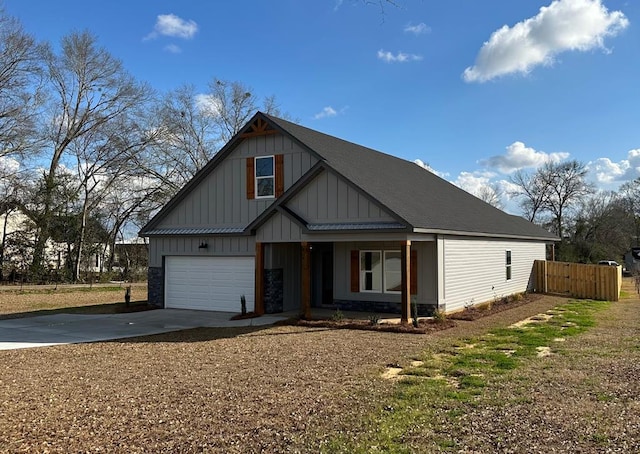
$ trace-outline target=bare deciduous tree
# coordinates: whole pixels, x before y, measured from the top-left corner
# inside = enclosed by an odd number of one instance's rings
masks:
[[[545,201],[548,195],[548,190],[547,181],[542,178],[539,172],[532,174],[528,174],[519,169],[515,174],[511,176],[510,181],[518,188],[510,195],[520,198],[519,204],[524,216],[531,222],[535,222],[539,221],[538,216],[544,208]]]
[[[586,178],[587,170],[585,165],[576,160],[559,163],[547,162],[538,172],[543,183],[543,186],[547,188],[547,194],[543,204],[544,208],[552,214],[556,232],[561,239],[563,238],[563,223],[568,210],[577,204],[593,191],[593,185],[587,183]]]
[[[42,73],[42,48],[35,41],[33,37],[24,32],[20,23],[15,19],[9,16],[0,8],[0,158],[10,156],[21,156],[33,146],[37,123],[36,118],[37,108],[40,102],[39,79]]]
[[[94,36],[87,32],[69,34],[62,39],[60,53],[56,54],[49,48],[46,53],[47,74],[51,92],[50,115],[46,136],[49,150],[49,167],[44,176],[44,194],[42,218],[38,226],[38,239],[34,251],[33,270],[42,269],[45,244],[49,237],[49,226],[51,222],[52,195],[54,190],[57,172],[72,144],[87,136],[97,136],[99,132],[144,101],[145,89],[139,84],[123,69],[122,64],[104,49],[99,47]]]
[[[629,216],[633,231],[630,246],[636,246],[640,245],[640,178],[635,178],[637,179],[624,183],[619,190],[619,197]]]
[[[480,199],[489,204],[499,209],[504,209],[504,204],[502,198],[503,192],[497,183],[491,183],[481,186],[476,195]]]
[[[611,192],[598,192],[580,202],[579,208],[569,229],[570,244],[565,244],[564,259],[573,261],[590,263],[605,259],[619,260],[622,255],[629,247],[629,239],[633,231],[632,222],[629,222],[629,215],[623,201],[618,194]]]
[[[512,194],[521,198],[520,206],[526,218],[532,222],[540,222],[539,216],[545,212],[550,214],[553,219],[553,228],[561,239],[563,235],[563,223],[567,211],[592,192],[593,186],[586,182],[587,169],[583,163],[574,160],[560,163],[547,162],[534,173],[530,174],[519,171],[512,176],[511,181],[518,189]]]
[[[274,96],[266,97],[262,101],[243,83],[235,81],[225,81],[214,78],[209,85],[209,92],[198,94],[193,86],[186,85],[170,92],[159,102],[152,116],[155,121],[149,128],[153,144],[137,157],[137,165],[146,171],[147,176],[155,177],[165,196],[165,201],[172,196],[203,167],[217,152],[226,143],[240,130],[257,110],[259,105],[265,113],[282,116]]]

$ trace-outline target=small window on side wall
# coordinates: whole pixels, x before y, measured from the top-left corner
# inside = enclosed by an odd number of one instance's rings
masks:
[[[506,281],[511,280],[512,276],[512,260],[511,251],[507,250],[505,255],[506,275]]]
[[[268,156],[266,157],[259,157],[255,158],[255,194],[256,198],[269,198],[275,196],[275,175],[274,156]]]

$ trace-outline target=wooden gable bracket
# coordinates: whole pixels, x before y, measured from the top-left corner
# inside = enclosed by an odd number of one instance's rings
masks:
[[[245,133],[241,134],[241,138],[255,137],[260,136],[266,135],[277,134],[278,131],[271,126],[268,122],[261,118],[257,118],[249,127]]]

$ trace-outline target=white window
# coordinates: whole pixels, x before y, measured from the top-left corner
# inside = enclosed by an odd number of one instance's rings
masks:
[[[512,276],[512,262],[511,251],[507,249],[505,257],[506,271],[506,281],[511,280]]]
[[[385,293],[400,293],[402,284],[401,275],[401,251],[384,251],[384,289]]]
[[[360,292],[382,292],[382,256],[381,251],[360,251]]]
[[[256,198],[270,198],[275,196],[275,173],[274,156],[269,156],[265,157],[255,157],[255,194]]]
[[[401,293],[401,255],[400,251],[360,251],[360,292],[383,293]]]

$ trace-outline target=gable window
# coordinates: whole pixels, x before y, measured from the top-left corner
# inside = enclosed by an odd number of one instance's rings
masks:
[[[246,196],[247,200],[280,197],[284,192],[284,154],[276,154],[271,156],[252,157],[246,158]]]
[[[512,260],[511,251],[507,249],[505,257],[506,273],[506,281],[511,280],[512,276]]]
[[[275,196],[275,173],[274,156],[270,156],[266,157],[255,157],[255,191],[256,189],[255,198],[267,198]]]

